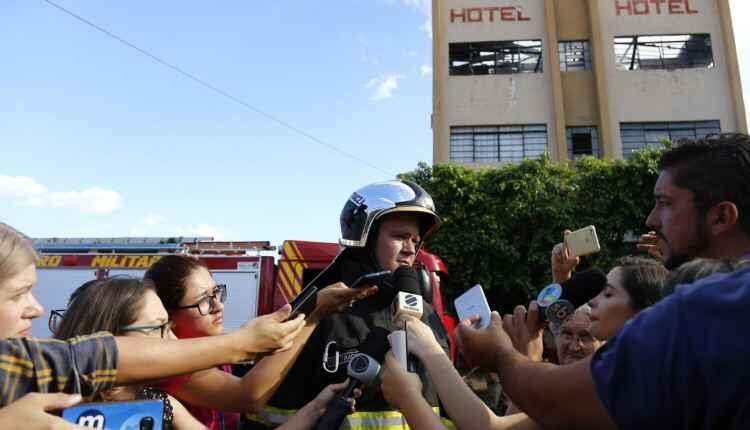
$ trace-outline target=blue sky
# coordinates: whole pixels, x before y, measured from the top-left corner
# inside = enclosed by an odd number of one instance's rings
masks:
[[[190,0],[143,1],[61,0],[53,1],[244,101],[324,141],[377,166],[380,170],[338,154],[205,88],[70,17],[41,0],[1,0],[0,5],[0,145],[3,162],[0,172],[0,219],[33,236],[136,236],[207,235],[234,240],[269,240],[278,245],[283,239],[336,240],[338,233],[338,214],[345,200],[355,188],[413,168],[432,157],[431,112],[431,42],[429,32],[429,0],[393,0],[223,1],[219,3]],[[746,101],[750,99],[750,52],[750,29],[736,28]],[[750,1],[731,0],[735,16],[750,16]]]

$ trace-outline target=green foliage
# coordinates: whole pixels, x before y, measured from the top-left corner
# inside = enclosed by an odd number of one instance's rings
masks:
[[[657,163],[661,150],[648,148],[626,160],[608,161],[587,157],[578,158],[572,163],[556,163],[545,158],[477,170],[450,164],[428,165],[420,162],[417,169],[399,176],[419,183],[432,195],[444,224],[438,233],[428,242],[427,247],[441,257],[448,266],[451,275],[442,282],[446,304],[466,289],[477,283],[482,284],[493,307],[507,312],[520,303],[527,304],[550,279],[550,253],[554,244],[561,241],[564,228],[573,230],[592,224],[596,226],[602,249],[600,253],[582,258],[581,268],[596,267],[606,271],[616,258],[635,252],[634,244],[623,242],[627,233],[639,234],[645,230],[644,222],[652,206],[652,189],[657,176]]]

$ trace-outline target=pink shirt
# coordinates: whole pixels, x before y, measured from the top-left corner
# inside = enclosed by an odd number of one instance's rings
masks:
[[[240,421],[240,413],[227,412],[195,406],[181,400],[185,407],[193,416],[210,430],[238,430]],[[175,396],[175,392],[182,386],[191,380],[192,375],[188,374],[166,379],[160,383],[162,389],[171,395]],[[218,368],[228,373],[231,373],[231,365],[224,365]]]

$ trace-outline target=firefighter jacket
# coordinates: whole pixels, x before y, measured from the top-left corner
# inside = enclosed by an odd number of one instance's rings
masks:
[[[309,339],[292,368],[262,413],[246,415],[242,429],[268,429],[279,425],[316,396],[329,384],[345,381],[348,362],[356,353],[366,353],[381,363],[390,346],[386,337],[394,328],[390,305],[397,292],[380,290],[376,295],[355,304],[345,312],[333,315],[321,321]],[[384,400],[379,383],[363,388],[363,393],[356,403],[356,412],[348,416],[342,425],[341,429],[376,430],[402,429],[402,415]],[[326,286],[340,281],[349,284],[363,274],[375,272],[378,268],[373,256],[366,254],[365,250],[347,248],[321,275],[317,285]],[[448,338],[441,321],[432,307],[425,300],[422,321],[430,326],[444,349],[448,351]],[[425,369],[417,362],[418,372],[423,384],[423,396],[437,410],[437,395]]]

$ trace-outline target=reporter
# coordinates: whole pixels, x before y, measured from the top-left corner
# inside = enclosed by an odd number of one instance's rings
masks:
[[[87,282],[73,292],[64,315],[56,327],[52,327],[57,338],[62,339],[104,331],[123,336],[144,336],[159,339],[173,336],[171,332],[171,323],[164,308],[155,292],[153,284],[134,278],[122,276]],[[206,429],[203,425],[191,415],[179,401],[152,386],[120,385],[95,394],[91,400],[98,401],[123,401],[147,398],[161,399],[164,403],[163,425],[165,429]]]
[[[591,308],[591,332],[598,340],[607,340],[616,334],[629,319],[633,318],[636,314],[660,300],[662,287],[666,279],[668,272],[661,263],[650,259],[638,257],[626,257],[617,261],[614,267],[607,275],[607,286],[595,297],[588,303]]]
[[[239,428],[240,412],[252,413],[261,411],[290,369],[320,320],[347,307],[350,303],[374,294],[378,288],[350,289],[341,282],[320,290],[317,295],[316,306],[306,321],[303,314],[289,322],[284,322],[289,315],[288,306],[273,314],[257,318],[248,324],[256,324],[263,321],[274,322],[267,327],[294,325],[294,330],[286,339],[284,346],[273,355],[262,358],[247,374],[240,378],[233,375],[228,365],[165,381],[162,386],[167,392],[186,403],[188,410],[211,429],[220,428],[222,423],[229,429]],[[197,259],[181,255],[170,255],[163,258],[150,267],[144,277],[155,284],[157,292],[174,323],[174,331],[178,338],[200,338],[217,336],[223,332],[223,302],[228,296],[226,286],[218,286],[210,273]]]

